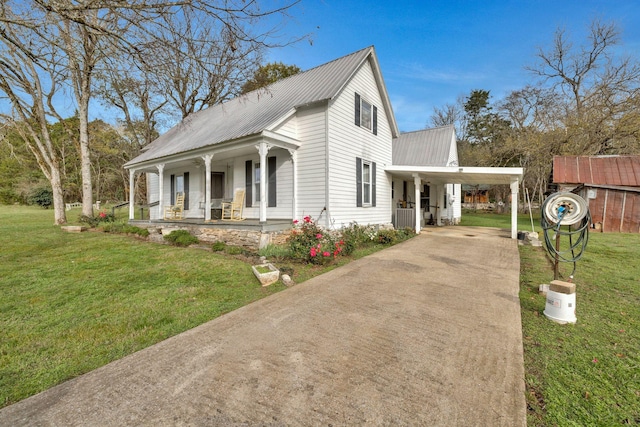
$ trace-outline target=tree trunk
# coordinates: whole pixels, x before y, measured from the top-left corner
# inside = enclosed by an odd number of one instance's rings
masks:
[[[80,141],[81,163],[82,187],[82,215],[89,217],[93,217],[93,202],[91,174],[91,161],[89,148],[88,125],[88,117],[86,108],[82,108],[85,106],[80,106]]]
[[[59,172],[57,169],[52,168],[50,172],[51,172],[50,181],[52,188],[53,197],[54,215],[54,225],[60,225],[67,223],[66,214],[64,201],[62,184]]]

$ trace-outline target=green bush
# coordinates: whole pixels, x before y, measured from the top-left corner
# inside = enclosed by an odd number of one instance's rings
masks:
[[[276,258],[284,258],[290,256],[290,251],[289,247],[281,245],[270,244],[264,248],[260,249],[258,253],[261,256]]]
[[[134,234],[143,237],[148,237],[150,233],[147,229],[142,228],[124,223],[112,222],[114,223],[108,223],[103,225],[102,228],[103,231],[109,233]]]
[[[223,251],[224,251],[226,247],[226,243],[222,241],[217,241],[212,245],[212,249],[214,252]]]
[[[398,234],[396,230],[392,229],[382,229],[377,231],[377,239],[379,243],[386,245],[390,245],[396,243],[398,240]]]
[[[246,251],[241,247],[239,246],[225,245],[224,250],[225,253],[232,255],[239,255],[244,253]]]
[[[375,229],[371,226],[362,226],[354,222],[342,229],[342,239],[344,242],[344,251],[345,255],[351,255],[356,248],[373,243],[376,236]]]
[[[178,246],[185,247],[200,242],[197,238],[189,233],[189,231],[185,230],[174,230],[169,234],[164,236],[164,239],[173,245]]]
[[[29,196],[28,201],[29,205],[37,205],[47,209],[53,204],[53,194],[51,188],[47,187],[39,187],[34,189]]]
[[[82,214],[79,218],[79,222],[87,224],[91,227],[94,228],[103,223],[111,223],[115,221],[115,217],[113,213],[108,213],[104,211],[100,211],[96,216],[90,217]]]
[[[322,230],[310,216],[305,216],[302,222],[294,221],[294,227],[288,240],[290,253],[293,258],[298,259],[317,264],[323,264],[329,262],[342,253],[345,243],[340,237],[326,230]]]

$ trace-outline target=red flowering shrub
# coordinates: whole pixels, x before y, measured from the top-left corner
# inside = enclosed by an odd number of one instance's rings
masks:
[[[318,264],[322,264],[331,261],[341,254],[344,242],[335,238],[331,233],[321,230],[315,221],[312,220],[310,216],[305,216],[301,222],[296,220],[293,221],[294,228],[288,240],[290,247],[291,254],[295,258]]]

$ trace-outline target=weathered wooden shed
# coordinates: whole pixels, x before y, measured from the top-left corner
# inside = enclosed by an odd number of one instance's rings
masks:
[[[571,191],[583,197],[588,203],[592,218],[593,227],[604,232],[617,232],[636,233],[640,232],[640,156],[555,156],[553,160],[553,183],[558,185],[558,191]]]

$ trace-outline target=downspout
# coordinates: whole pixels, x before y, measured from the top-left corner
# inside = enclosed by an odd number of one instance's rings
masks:
[[[292,192],[292,219],[294,220],[298,218],[297,205],[297,189],[298,185],[297,180],[298,182],[297,165],[297,151],[289,148],[290,157],[291,155],[292,167],[293,180],[292,187],[293,185]]]
[[[330,170],[329,163],[329,109],[330,103],[328,101],[325,111],[325,204],[324,208],[325,214],[325,227],[328,228],[330,227],[330,223],[331,211],[330,206],[329,187],[330,189],[329,180],[329,172]]]

